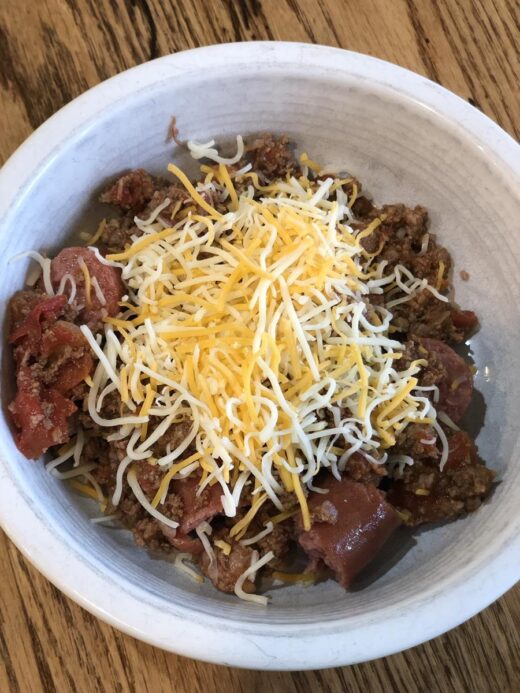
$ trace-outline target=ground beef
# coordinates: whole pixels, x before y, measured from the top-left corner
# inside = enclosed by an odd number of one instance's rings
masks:
[[[411,456],[414,460],[427,458],[429,459],[438,460],[440,453],[437,446],[437,435],[433,428],[428,424],[421,424],[409,423],[403,431],[396,436],[396,444],[392,449],[392,455],[404,455]]]
[[[374,219],[384,217],[383,222],[369,235],[360,241],[368,253],[376,253],[374,262],[387,261],[386,271],[392,270],[398,264],[403,265],[417,278],[426,280],[442,294],[447,294],[451,286],[451,257],[447,250],[438,244],[434,235],[428,233],[428,215],[426,209],[420,206],[410,208],[402,204],[385,205],[377,208],[367,197],[359,197],[353,205],[353,211],[359,217],[354,226],[360,229],[366,228]],[[468,320],[460,319],[459,312],[451,303],[440,301],[428,289],[419,292],[406,302],[390,307],[394,317],[392,323],[393,329],[406,335],[415,335],[457,342],[463,341],[476,326],[477,322],[474,314],[467,310]],[[396,294],[385,298],[385,303],[399,296]],[[441,280],[439,285],[439,269],[444,267]]]
[[[186,421],[182,421],[174,424],[161,436],[157,442],[153,444],[152,449],[153,455],[157,458],[163,457],[177,448],[188,436],[192,428],[192,422]],[[163,420],[157,417],[151,417],[149,425],[149,433],[152,433],[155,427]],[[188,448],[185,454],[186,458],[190,453],[192,448]]]
[[[122,497],[116,508],[111,507],[107,509],[107,514],[115,512],[123,525],[132,530],[136,543],[140,546],[154,550],[171,550],[173,544],[168,535],[169,527],[163,523],[149,515],[133,494],[126,484],[125,485]],[[169,519],[179,522],[182,516],[182,504],[176,494],[169,494],[164,504],[159,505],[158,510]],[[154,495],[145,492],[150,501]]]
[[[392,308],[394,318],[392,322],[394,331],[402,333],[405,337],[413,335],[438,339],[442,341],[459,343],[464,341],[473,330],[460,326],[453,319],[455,311],[449,303],[439,301],[429,290],[425,289],[419,292],[408,301]]]
[[[170,204],[161,211],[158,218],[166,224],[172,224],[182,210],[189,204],[193,204],[190,196],[184,187],[177,184],[169,184],[163,181],[158,180],[155,184],[156,188],[150,200],[147,205],[140,214],[140,219],[147,219],[158,206],[165,202],[166,198],[170,199]]]
[[[215,559],[212,564],[206,552],[202,553],[200,559],[200,566],[203,572],[220,591],[231,593],[234,591],[235,584],[238,579],[251,564],[253,553],[253,549],[231,541],[231,553],[227,556],[217,548],[215,551]],[[254,583],[249,580],[245,580],[243,587],[244,591],[249,592],[254,592]]]
[[[276,557],[271,566],[276,567],[281,564],[281,560],[287,555],[295,538],[294,522],[292,520],[289,522],[276,524],[273,528],[273,531],[254,544],[252,548],[256,548],[262,556],[264,555],[271,550]]]
[[[143,205],[138,209],[125,207],[117,204],[108,192],[103,194],[100,198],[102,202],[116,204],[122,211],[121,216],[107,219],[99,244],[103,254],[121,253],[132,241],[132,237],[138,237],[143,234],[134,221],[137,212],[140,219],[146,220],[167,198],[172,202],[158,214],[157,220],[166,225],[171,225],[190,209],[194,212],[204,214],[204,211],[192,204],[191,198],[183,186],[176,184],[172,184],[162,179],[149,176],[146,187],[146,199]],[[210,204],[215,203],[208,194],[202,194]],[[147,188],[149,181],[152,189]]]
[[[165,553],[171,552],[174,548],[170,541],[166,538],[162,529],[162,524],[149,516],[139,520],[132,526],[132,533],[136,544],[141,547],[154,551],[159,551]]]
[[[147,460],[143,460],[135,463],[137,470],[137,479],[142,489],[150,499],[154,497],[160,485],[165,473],[164,469],[155,463],[152,463]]]
[[[125,214],[119,217],[115,217],[108,219],[105,225],[98,245],[104,254],[121,253],[131,242],[131,236],[138,236],[142,234],[134,222],[134,215],[130,214]]]
[[[290,149],[288,140],[285,136],[277,138],[270,134],[266,134],[253,142],[247,149],[246,160],[241,162],[241,166],[247,163],[252,163],[252,170],[262,176],[264,180],[270,181],[279,178],[284,178],[289,175],[299,172],[299,167]]]
[[[345,475],[354,481],[366,483],[371,483],[377,485],[387,473],[385,466],[382,464],[376,464],[367,460],[362,454],[354,453],[347,462],[345,469]]]
[[[272,532],[256,542],[250,547],[259,551],[260,555],[265,555],[268,551],[273,551],[275,558],[271,563],[271,567],[275,568],[279,567],[283,564],[283,560],[289,551],[296,537],[294,522],[294,517],[291,517],[280,523],[274,524]],[[264,510],[263,507],[253,522],[252,522],[243,538],[247,539],[255,536],[263,530],[273,512],[272,510]]]
[[[100,197],[100,201],[106,203],[115,205],[125,211],[131,210],[132,212],[137,213],[141,211],[151,199],[155,188],[154,180],[149,173],[142,169],[136,169],[118,178]]]
[[[123,405],[118,391],[112,391],[104,397],[102,406],[100,412],[100,416],[106,419],[112,419],[121,416],[123,412]],[[101,437],[106,434],[106,428],[101,426],[92,419],[88,411],[88,390],[84,390],[84,396],[81,402],[81,409],[79,415],[79,422],[83,429]],[[112,444],[117,449],[117,441]]]
[[[425,459],[415,460],[414,464],[405,468],[401,477],[394,484],[388,492],[388,500],[401,512],[403,521],[410,527],[425,523],[452,520],[465,513],[475,511],[491,490],[495,473],[479,462],[473,442],[466,433],[460,431],[449,437],[449,456],[444,471],[440,471],[438,462]]]
[[[98,436],[90,436],[87,434],[84,444],[81,459],[85,464],[96,463],[97,467],[91,472],[98,482],[105,490],[110,487],[113,481],[117,467],[118,462],[115,458],[109,454],[109,444],[102,438]]]

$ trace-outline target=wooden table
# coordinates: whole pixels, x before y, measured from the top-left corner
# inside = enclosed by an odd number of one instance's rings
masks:
[[[212,43],[258,39],[270,39],[317,42],[372,54],[424,74],[462,96],[518,138],[520,125],[518,93],[519,12],[512,0],[125,0],[0,0],[0,161],[4,161],[34,128],[81,92],[120,71],[147,60],[179,50]],[[365,691],[512,691],[520,688],[520,585],[470,622],[429,643],[388,658],[341,669],[296,673],[267,673],[238,670],[200,663],[157,650],[122,634],[100,622],[58,592],[20,554],[0,532],[0,693],[11,691],[148,691],[159,692],[230,691]]]

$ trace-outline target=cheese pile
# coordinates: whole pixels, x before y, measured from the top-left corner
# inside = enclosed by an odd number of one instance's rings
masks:
[[[127,453],[119,468],[114,503],[119,501],[125,472],[133,462],[146,460],[164,470],[163,482],[151,503],[140,488],[135,472],[127,471],[130,487],[149,513],[174,529],[179,524],[160,513],[172,477],[200,474],[200,489],[219,483],[225,515],[235,517],[242,494],[252,491],[250,511],[233,527],[231,535],[241,540],[260,507],[269,499],[280,514],[286,510],[279,497],[291,493],[301,509],[304,528],[311,527],[306,495],[320,469],[328,468],[337,478],[356,450],[373,462],[384,464],[399,432],[411,422],[435,423],[435,410],[416,377],[425,361],[417,361],[400,370],[401,344],[390,336],[391,312],[369,302],[369,295],[392,291],[395,304],[409,299],[419,289],[437,291],[399,265],[389,273],[360,244],[385,219],[376,219],[362,231],[351,228],[356,183],[325,176],[309,181],[308,166],[317,166],[304,157],[302,175],[263,185],[248,165],[237,172],[209,146],[191,146],[199,159],[205,153],[216,165],[200,167],[205,178],[195,185],[173,164],[168,169],[189,194],[192,204],[174,207],[167,198],[147,220],[135,219],[140,232],[125,250],[103,261],[121,268],[128,291],[119,317],[106,319],[105,341],[99,343],[86,326],[81,327],[99,359],[88,398],[90,417],[107,431],[108,440],[125,440]],[[189,432],[178,445],[157,459],[153,446],[169,429],[187,421]],[[107,420],[100,414],[105,396],[118,390],[124,407],[121,416]],[[165,209],[175,223],[164,222]]]

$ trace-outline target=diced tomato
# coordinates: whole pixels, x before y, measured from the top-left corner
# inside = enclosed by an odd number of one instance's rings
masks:
[[[74,324],[61,320],[49,323],[49,317],[55,317],[63,306],[64,296],[59,296],[39,302],[12,335],[11,340],[16,342],[16,369],[17,395],[9,407],[14,424],[18,430],[16,438],[19,449],[27,458],[37,458],[51,446],[65,443],[69,438],[68,419],[77,409],[73,402],[64,396],[69,392],[89,374],[93,366],[93,359],[88,345],[80,329]]]
[[[113,204],[126,211],[131,209],[135,212],[140,212],[152,198],[154,191],[155,185],[153,180],[149,173],[142,169],[136,169],[118,178],[101,197],[101,201],[106,203]]]
[[[30,311],[25,319],[11,334],[8,341],[13,344],[20,342],[23,338],[27,338],[32,351],[39,344],[41,336],[41,325],[44,320],[49,320],[56,319],[62,312],[67,300],[64,295],[45,298],[37,303]]]
[[[87,342],[81,331],[76,325],[63,321],[58,321],[44,331],[41,344],[41,352],[42,356],[60,358],[65,350],[72,348],[81,353],[65,358],[59,368],[53,382],[53,388],[64,395],[71,390],[89,375],[93,366],[93,359]]]
[[[72,402],[57,391],[52,389],[46,390],[36,383],[28,384],[26,379],[22,378],[19,384],[17,395],[9,407],[13,420],[18,430],[16,437],[17,446],[28,459],[36,459],[51,446],[65,443],[69,438],[68,417],[78,409]]]

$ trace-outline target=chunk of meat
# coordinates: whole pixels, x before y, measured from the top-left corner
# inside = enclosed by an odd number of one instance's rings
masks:
[[[151,199],[154,191],[154,182],[149,173],[142,169],[136,169],[122,176],[100,196],[100,201],[105,203],[112,204],[119,207],[123,210],[130,210],[134,212],[140,212]]]
[[[417,278],[426,280],[443,294],[447,295],[451,286],[450,272],[452,265],[451,257],[447,250],[437,242],[435,235],[428,231],[428,215],[426,209],[420,206],[411,208],[399,203],[376,208],[366,197],[358,197],[353,206],[353,210],[359,220],[353,224],[356,228],[364,229],[376,218],[383,219],[381,224],[360,241],[366,250],[375,254],[375,262],[387,262],[385,272],[391,271],[398,264],[403,265]],[[476,326],[477,322],[471,311],[459,311],[448,302],[440,300],[428,290],[417,291],[408,301],[391,307],[393,315],[393,327],[404,334],[435,338],[456,342],[462,342]]]
[[[275,138],[272,134],[266,134],[253,142],[247,149],[247,158],[252,162],[252,170],[258,173],[266,180],[270,181],[281,178],[285,178],[288,174],[292,174],[299,168],[289,147],[288,139],[284,137]]]
[[[308,501],[312,524],[309,531],[301,531],[297,540],[312,560],[320,559],[335,573],[337,581],[344,587],[348,587],[360,571],[375,557],[389,537],[400,524],[399,516],[391,505],[385,500],[384,494],[372,485],[355,482],[343,477],[340,481],[330,476],[319,485],[329,490],[327,494],[310,493]]]
[[[231,550],[228,556],[218,550],[215,551],[215,559],[212,564],[206,552],[202,553],[200,557],[200,564],[202,571],[212,582],[216,588],[224,592],[233,593],[237,579],[250,567],[253,554],[253,549],[233,542],[231,544]],[[243,587],[244,591],[249,592],[254,592],[254,583],[249,580],[245,580]]]
[[[210,520],[216,515],[222,513],[222,501],[221,503],[222,490],[219,484],[211,486],[207,486],[201,494],[197,495],[199,484],[199,478],[191,476],[184,479],[178,479],[173,481],[169,488],[182,499],[183,510],[181,523],[179,529],[179,533],[185,535],[194,530],[201,522]]]
[[[429,458],[438,459],[440,455],[437,445],[437,435],[432,427],[426,424],[409,423],[404,430],[397,435],[396,440],[396,445],[391,454],[402,454],[410,456],[415,459],[424,458]]]
[[[124,251],[126,247],[132,243],[131,236],[139,236],[143,234],[134,222],[134,215],[128,213],[119,217],[115,217],[107,220],[102,233],[98,246],[103,254],[107,254],[118,253]]]
[[[371,200],[364,196],[358,196],[352,206],[352,211],[356,217],[360,218],[364,218],[369,216],[375,207]]]
[[[54,288],[58,288],[63,277],[67,274],[73,276],[76,286],[76,294],[73,302],[78,306],[80,320],[87,324],[94,331],[98,331],[102,328],[104,316],[115,316],[119,311],[119,303],[125,291],[120,269],[106,265],[99,261],[94,253],[86,247],[70,247],[61,251],[51,262],[51,281]],[[104,298],[104,303],[100,298],[92,285],[88,296],[85,278],[82,268],[81,259],[85,264],[92,281],[97,281],[100,291]]]
[[[175,530],[166,526],[167,525],[161,524],[161,530],[163,535],[173,547],[182,552],[186,552],[195,555],[201,554],[204,550],[202,543],[197,537],[193,537],[189,535],[181,534],[179,530]]]
[[[459,329],[463,330],[466,336],[473,332],[478,327],[478,319],[476,315],[473,311],[467,310],[453,309],[451,312],[451,318],[454,326]]]
[[[439,400],[435,407],[439,410],[443,411],[455,422],[459,421],[466,411],[471,401],[473,390],[473,377],[471,369],[461,356],[457,354],[452,348],[439,340],[422,338],[419,343],[428,351],[428,368],[436,368],[442,374],[437,383],[439,390]]]
[[[396,481],[388,493],[388,500],[401,512],[403,520],[408,526],[416,526],[424,523],[454,520],[459,516],[477,509],[490,491],[494,478],[494,472],[482,464],[478,460],[474,443],[465,432],[459,431],[449,437],[449,453],[447,461],[442,473],[437,463],[427,460],[416,460],[412,466],[406,468],[403,472],[402,478]]]

